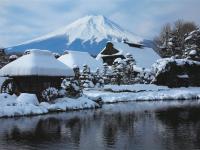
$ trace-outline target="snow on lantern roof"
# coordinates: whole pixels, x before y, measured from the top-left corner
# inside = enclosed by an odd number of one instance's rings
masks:
[[[74,74],[73,70],[61,62],[56,59],[51,52],[47,50],[32,49],[28,51],[31,53],[24,55],[16,60],[8,64],[2,68],[0,70],[0,75],[3,76],[36,76],[34,75],[41,76],[73,76]]]
[[[74,68],[74,66],[78,66],[80,69],[81,72],[83,69],[83,65],[85,64],[89,66],[91,71],[91,72],[95,72],[97,69],[98,68],[102,68],[103,66],[102,62],[98,61],[94,58],[87,52],[73,51],[66,51],[64,52],[66,53],[57,59],[66,65],[70,68]]]
[[[120,42],[111,42],[113,43],[113,47],[119,51],[118,53],[112,55],[121,55],[126,56],[127,54],[132,55],[136,62],[136,65],[143,68],[150,68],[153,63],[157,60],[161,58],[152,48],[145,47],[139,48],[135,47],[131,47],[127,44]],[[107,55],[103,55],[102,53],[105,49],[105,48],[97,55],[96,59],[98,60]]]

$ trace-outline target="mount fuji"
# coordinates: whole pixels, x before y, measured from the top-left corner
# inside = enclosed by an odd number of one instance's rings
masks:
[[[105,46],[106,42],[111,41],[115,42],[119,42],[125,39],[132,42],[136,43],[140,43],[145,40],[140,37],[124,29],[112,21],[105,17],[100,15],[95,15],[97,16],[87,16],[79,19],[63,28],[59,29],[58,30],[43,36],[23,43],[15,46],[9,47],[5,50],[9,53],[23,53],[25,50],[30,49],[45,49],[49,50],[53,52],[63,53],[65,49],[66,50],[83,51],[88,52],[91,54],[95,55],[102,50]]]

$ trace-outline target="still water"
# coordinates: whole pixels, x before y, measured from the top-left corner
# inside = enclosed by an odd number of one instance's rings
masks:
[[[0,150],[8,149],[9,150],[35,150],[39,149],[58,150],[74,149],[93,150],[100,150],[104,149],[111,150],[117,149],[122,150],[169,150],[183,150],[200,149],[200,101],[169,101],[165,102],[138,102],[103,105],[103,108],[94,110],[87,110],[75,112],[70,112],[60,113],[31,117],[24,117],[5,119],[0,119]]]

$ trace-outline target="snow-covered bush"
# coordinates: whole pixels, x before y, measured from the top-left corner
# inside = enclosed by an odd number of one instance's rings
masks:
[[[35,94],[25,93],[21,93],[19,97],[17,98],[17,102],[19,102],[23,104],[28,104],[37,105],[35,106],[39,105],[39,102],[36,95]]]
[[[159,85],[166,85],[171,87],[188,86],[200,86],[200,62],[195,61],[186,59],[180,59],[168,58],[164,58],[166,59],[161,59],[156,62],[152,67],[152,73],[154,74],[154,78],[151,82]]]
[[[102,77],[101,79],[99,79],[97,83],[94,85],[99,88],[100,88],[104,86],[104,81]]]
[[[143,68],[140,69],[139,70],[138,68],[137,73],[134,79],[134,83],[148,84],[151,83],[151,82],[154,78],[154,76],[150,70]]]
[[[57,98],[58,96],[58,89],[57,89],[53,87],[50,87],[46,89],[42,92],[42,98],[46,101],[51,101]]]
[[[63,97],[67,96],[67,92],[64,88],[60,87],[62,88],[58,90],[58,96],[59,98],[63,98]]]
[[[160,59],[156,61],[157,62],[153,64],[151,69],[153,74],[154,74],[155,78],[160,74],[166,72],[170,71],[171,67],[176,64],[175,58],[173,57],[170,58]]]
[[[68,78],[64,79],[61,85],[61,86],[66,92],[65,94],[63,90],[62,93],[67,95],[64,96],[73,97],[77,97],[81,96],[82,91],[80,87],[80,83],[76,80]]]
[[[82,87],[85,88],[93,88],[94,86],[93,82],[89,80],[82,80]]]

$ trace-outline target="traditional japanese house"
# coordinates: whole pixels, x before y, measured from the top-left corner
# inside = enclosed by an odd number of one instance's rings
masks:
[[[74,74],[73,70],[61,62],[56,59],[50,51],[44,50],[30,50],[30,53],[23,56],[17,59],[0,69],[0,76],[8,77],[9,79],[6,80],[3,84],[1,88],[1,92],[7,92],[11,94],[13,93],[17,94],[22,93],[34,93],[38,96],[40,97],[42,91],[49,87],[52,87],[59,88],[61,83],[63,79],[64,78],[68,76],[74,76]]]
[[[97,60],[102,59],[103,63],[107,63],[109,66],[113,64],[113,63],[116,58],[120,58],[125,59],[124,55],[120,53],[120,51],[115,48],[112,42],[107,42],[106,46],[100,53],[99,55],[98,53]]]
[[[146,47],[141,45],[142,44],[127,43],[129,42],[124,43],[118,42],[108,42],[105,48],[97,55],[96,59],[98,60],[102,60],[104,64],[105,63],[106,63],[111,66],[116,58],[120,58],[124,59],[125,58],[127,53],[131,54],[135,60],[136,61],[136,65],[142,68],[150,68],[153,63],[158,59],[160,59],[160,56],[151,48]]]
[[[96,72],[97,68],[101,69],[102,67],[103,69],[103,63],[100,61],[98,61],[94,58],[87,52],[74,51],[70,51],[66,50],[64,55],[61,56],[57,59],[66,65],[70,68],[72,69],[76,66],[77,68],[77,65],[80,69],[81,72],[83,69],[83,65],[85,65],[89,66],[91,72]]]

